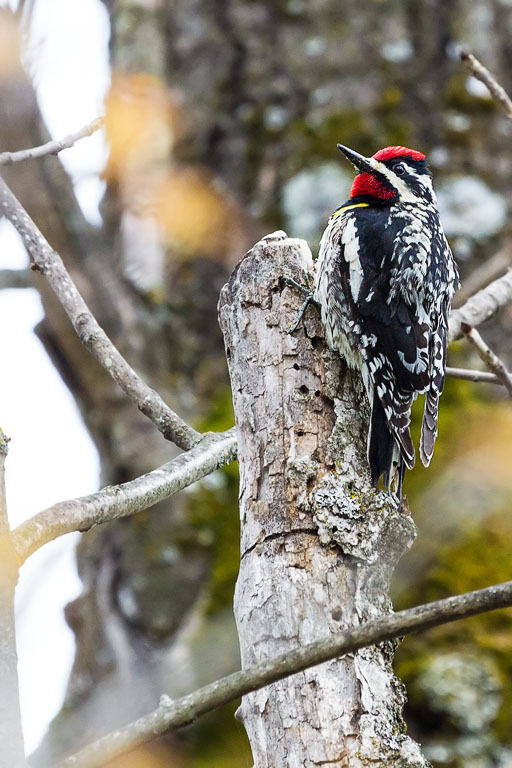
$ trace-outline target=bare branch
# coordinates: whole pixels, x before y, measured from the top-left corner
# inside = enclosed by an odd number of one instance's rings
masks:
[[[0,165],[11,165],[15,163],[31,159],[39,158],[51,154],[57,154],[61,151],[73,147],[76,142],[83,138],[90,136],[104,126],[104,118],[100,116],[75,133],[69,135],[59,140],[53,140],[37,147],[13,152],[6,152],[0,153]]]
[[[476,57],[467,49],[460,50],[460,58],[465,64],[475,77],[485,84],[488,89],[495,100],[499,102],[507,114],[508,118],[512,119],[512,101],[502,86],[496,80],[486,67],[484,67]]]
[[[467,300],[463,306],[452,311],[449,320],[448,339],[453,341],[463,336],[460,324],[465,323],[473,327],[477,326],[496,314],[500,308],[512,301],[512,270],[509,270],[506,274],[496,280]]]
[[[476,382],[481,382],[497,384],[504,384],[495,374],[489,372],[467,369],[451,367],[447,367],[445,373],[447,377],[456,378]]]
[[[236,458],[236,438],[234,428],[224,433],[208,434],[192,449],[158,468],[133,480],[117,486],[107,487],[96,493],[83,497],[59,503],[35,515],[13,531],[12,537],[20,565],[35,551],[51,540],[74,531],[84,532],[96,525],[133,514],[148,508],[167,498],[228,463]]]
[[[29,269],[0,269],[0,290],[7,289],[21,289],[33,287],[33,286],[30,280]]]
[[[163,696],[158,708],[128,725],[99,739],[76,754],[61,762],[59,768],[94,768],[147,742],[166,732],[188,725],[202,715],[244,695],[310,667],[368,646],[420,630],[424,630],[481,613],[512,605],[512,581],[460,595],[399,612],[342,632],[337,636],[315,642],[259,664],[251,669],[232,674],[177,700]]]
[[[464,323],[463,322],[461,329],[470,342],[474,345],[477,350],[480,357],[506,388],[512,398],[512,377],[499,357],[491,350],[477,330]]]
[[[477,292],[485,287],[491,282],[503,274],[512,264],[512,244],[509,242],[494,255],[472,271],[465,280],[461,288],[455,295],[452,307],[457,308],[461,307],[467,300]]]
[[[164,436],[181,448],[188,449],[194,445],[201,439],[201,435],[178,416],[163,400],[158,393],[148,386],[135,372],[116,348],[93,316],[66,269],[59,254],[54,251],[4,181],[0,178],[0,212],[8,218],[21,236],[33,262],[34,267],[44,275],[68,316],[81,342],[135,403],[141,412],[150,418]]]

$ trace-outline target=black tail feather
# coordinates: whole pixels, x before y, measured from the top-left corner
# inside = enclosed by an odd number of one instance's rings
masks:
[[[397,491],[397,495],[401,504],[402,501],[402,494],[403,482],[405,473],[406,465],[404,460],[401,454],[399,456],[398,476],[397,485],[398,483]]]
[[[426,394],[423,420],[422,425],[420,445],[420,457],[425,467],[428,467],[432,458],[434,451],[434,447],[438,432],[437,423],[440,391],[433,384]]]
[[[387,425],[386,419],[383,407],[379,398],[375,394],[373,399],[368,446],[368,459],[371,471],[372,484],[377,488],[380,477],[384,475],[384,483],[389,487],[392,466],[395,441]]]
[[[402,487],[406,464],[396,441],[388,426],[382,404],[379,398],[375,392],[373,399],[368,444],[368,459],[370,467],[372,484],[378,489],[380,476],[389,492],[391,484],[396,475],[397,487],[397,495],[401,501],[402,495]]]

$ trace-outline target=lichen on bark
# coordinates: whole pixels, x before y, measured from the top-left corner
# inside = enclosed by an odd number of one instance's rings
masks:
[[[368,409],[358,377],[326,348],[317,311],[311,308],[296,333],[288,334],[302,298],[278,279],[285,274],[304,284],[313,262],[307,244],[278,232],[259,242],[239,264],[221,294],[219,309],[231,378],[238,437],[240,469],[241,563],[235,598],[235,610],[244,667],[391,611],[389,580],[399,557],[414,540],[415,527],[410,516],[397,509],[396,502],[371,486],[365,455]],[[249,734],[255,767],[384,766],[415,768],[428,766],[416,743],[406,736],[402,713],[405,689],[392,672],[393,643],[385,643],[315,667],[243,698],[238,714]]]

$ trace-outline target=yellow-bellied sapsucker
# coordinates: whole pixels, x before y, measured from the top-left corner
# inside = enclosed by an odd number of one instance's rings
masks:
[[[458,272],[441,226],[430,173],[423,153],[397,146],[386,147],[368,159],[344,146],[337,145],[358,170],[349,200],[332,214],[321,241],[313,298],[319,304],[329,346],[344,357],[350,366],[360,369],[371,407],[368,452],[372,481],[377,488],[381,475],[389,491],[393,481],[400,499],[405,468],[412,468],[415,462],[415,451],[409,428],[412,403],[419,393],[426,393],[419,455],[425,467],[431,462],[437,433],[438,406],[445,374],[448,315],[453,294],[458,285]]]

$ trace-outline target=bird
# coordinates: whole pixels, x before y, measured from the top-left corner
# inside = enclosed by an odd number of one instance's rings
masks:
[[[315,272],[312,300],[319,305],[328,346],[343,357],[349,366],[360,371],[371,409],[367,448],[372,483],[378,490],[381,478],[389,494],[395,493],[401,504],[405,469],[415,465],[415,450],[410,431],[412,402],[423,392],[425,397],[419,452],[423,465],[428,466],[432,458],[436,439],[439,403],[445,377],[448,317],[454,292],[459,286],[458,270],[441,224],[432,178],[425,154],[402,146],[387,146],[368,158],[339,143],[338,147],[357,171],[348,200],[331,215],[322,237]]]

